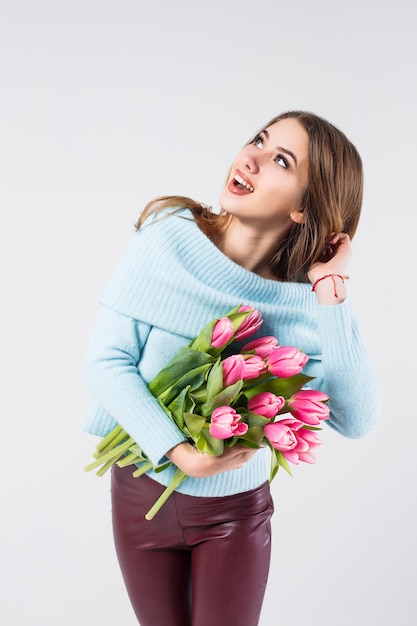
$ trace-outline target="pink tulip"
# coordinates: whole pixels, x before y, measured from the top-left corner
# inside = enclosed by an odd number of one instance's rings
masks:
[[[273,350],[267,359],[268,370],[274,375],[278,377],[285,378],[298,374],[301,372],[309,357],[297,348],[289,346],[279,346]]]
[[[316,459],[311,452],[311,450],[322,445],[322,444],[315,432],[304,427],[304,423],[292,418],[288,418],[281,421],[292,429],[297,440],[297,446],[286,454],[287,460],[297,465],[299,461],[310,463],[315,463]]]
[[[282,396],[278,396],[270,392],[262,392],[252,397],[248,402],[248,409],[252,412],[270,419],[274,418],[283,407],[285,404],[285,400]]]
[[[287,452],[293,449],[297,446],[297,439],[292,429],[287,425],[279,421],[269,424],[264,427],[264,434],[271,443],[273,447],[282,452]]]
[[[251,335],[257,331],[263,323],[262,314],[257,310],[255,308],[248,305],[242,305],[238,310],[239,312],[252,311],[245,319],[240,325],[236,332],[235,337],[236,340],[240,340],[245,338]]]
[[[221,318],[216,323],[212,332],[211,345],[214,348],[223,348],[227,344],[234,334],[234,330],[232,322],[229,318]]]
[[[299,442],[299,446],[301,447],[301,441],[308,445],[308,450],[303,452],[301,449],[298,452],[300,461],[314,463],[316,459],[311,452],[311,449],[322,446],[322,443],[314,432],[305,428],[302,428],[295,433],[297,438]]]
[[[239,380],[246,380],[256,378],[267,371],[265,363],[260,357],[254,356],[245,357],[239,353],[228,357],[222,361],[223,375],[223,380],[225,388],[235,383]]]
[[[235,383],[239,380],[243,380],[244,369],[245,367],[245,362],[243,356],[240,354],[236,354],[226,358],[222,361],[223,377],[224,386],[226,387],[231,385]]]
[[[290,462],[297,465],[300,461],[314,464],[316,460],[311,450],[322,445],[322,443],[314,432],[304,428],[304,423],[292,418],[288,418],[265,426],[264,432],[273,447],[281,451],[285,458]]]
[[[242,352],[246,352],[254,350],[256,355],[264,359],[268,357],[275,348],[278,347],[278,341],[276,337],[272,336],[265,336],[250,342],[243,347]]]
[[[309,390],[305,389],[297,392],[288,400],[291,414],[296,418],[307,424],[315,426],[319,425],[321,420],[325,420],[329,418],[330,410],[325,401],[329,399],[329,396],[322,392],[317,390]]]
[[[263,359],[255,355],[252,356],[244,357],[244,367],[243,378],[244,380],[256,378],[263,374],[267,372],[267,367]]]
[[[211,436],[217,439],[227,439],[233,436],[240,436],[245,434],[248,429],[248,425],[240,421],[242,418],[231,406],[221,406],[213,411],[211,417],[211,423],[209,427],[209,432]]]

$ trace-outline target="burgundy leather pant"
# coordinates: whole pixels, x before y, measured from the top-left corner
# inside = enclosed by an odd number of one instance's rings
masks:
[[[231,496],[207,498],[190,496],[174,492],[151,522],[143,517],[163,490],[163,486],[147,477],[132,478],[132,468],[115,468],[112,472],[112,505],[113,527],[116,549],[125,584],[134,610],[141,626],[254,626],[258,624],[267,581],[270,559],[270,517],[274,511],[268,483],[248,492]]]

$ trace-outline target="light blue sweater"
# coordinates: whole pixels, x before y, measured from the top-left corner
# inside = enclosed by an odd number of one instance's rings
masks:
[[[275,335],[281,345],[291,345],[302,349],[310,358],[303,371],[314,379],[309,386],[325,391],[330,397],[331,416],[327,423],[346,437],[362,437],[374,427],[379,411],[378,385],[348,300],[341,304],[332,306],[320,305],[309,284],[280,282],[263,278],[237,265],[221,252],[201,231],[187,209],[178,214],[153,217],[135,234],[114,275],[101,297],[101,312],[88,349],[84,371],[85,382],[96,401],[86,419],[85,431],[103,437],[118,423],[135,439],[155,465],[164,460],[164,453],[185,439],[148,390],[147,383],[162,369],[181,346],[188,344],[206,322],[223,315],[238,304],[251,304],[263,313],[264,325],[251,339],[265,335]],[[243,468],[203,479],[187,478],[177,489],[183,493],[200,496],[224,496],[255,488],[269,478],[269,448],[258,451]],[[174,470],[170,468],[159,473],[149,472],[150,477],[165,485],[169,483]]]

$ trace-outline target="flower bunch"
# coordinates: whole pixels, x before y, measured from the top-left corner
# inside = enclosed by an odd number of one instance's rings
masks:
[[[280,466],[291,474],[288,463],[315,462],[313,450],[322,444],[315,432],[320,429],[321,422],[329,417],[328,396],[320,391],[304,388],[312,378],[301,372],[309,357],[299,349],[291,346],[280,346],[276,337],[265,336],[249,342],[227,357],[222,353],[234,342],[244,340],[258,330],[263,322],[261,313],[247,304],[233,308],[224,317],[214,319],[205,326],[189,345],[182,348],[148,385],[151,392],[187,439],[202,453],[218,456],[222,454],[225,446],[232,446],[238,442],[255,449],[266,444],[271,450],[271,482]],[[86,467],[86,471],[98,468],[97,475],[103,475],[115,462],[120,467],[135,465],[134,477],[153,469],[156,473],[167,468],[171,462],[154,467],[140,446],[118,425],[97,445],[95,455],[96,460]],[[145,516],[151,520],[169,496],[187,476],[178,467],[170,483],[156,503]]]

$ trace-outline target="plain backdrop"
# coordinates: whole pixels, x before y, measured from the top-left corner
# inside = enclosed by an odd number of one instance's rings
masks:
[[[133,224],[146,202],[160,194],[183,194],[215,206],[228,168],[237,151],[258,128],[277,113],[296,108],[314,111],[339,126],[358,147],[364,162],[366,183],[362,223],[354,241],[348,290],[381,384],[382,410],[377,429],[363,440],[346,440],[326,426],[317,464],[294,467],[293,477],[280,473],[272,484],[276,510],[273,520],[273,560],[260,626],[288,625],[297,626],[413,626],[416,612],[416,458],[415,359],[416,143],[416,9],[412,0],[297,1],[199,0],[0,0],[0,112],[1,409],[0,620],[6,626],[104,626],[137,624],[122,583],[112,543],[108,479],[83,472],[97,440],[81,430],[91,399],[80,378],[85,349],[98,312],[98,297],[134,231]]]

